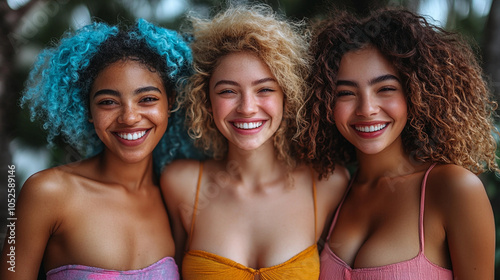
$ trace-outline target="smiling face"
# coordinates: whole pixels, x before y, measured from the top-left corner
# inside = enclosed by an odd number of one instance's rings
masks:
[[[346,53],[342,58],[336,83],[336,101],[334,111],[335,124],[342,135],[357,148],[358,153],[371,154],[376,154],[381,152],[392,145],[401,145],[401,133],[407,122],[407,105],[404,92],[398,72],[388,60],[374,47],[368,47]]]
[[[215,125],[228,141],[230,146],[233,145],[240,149],[247,150],[257,149],[265,143],[272,145],[272,137],[279,127],[283,117],[284,95],[282,90],[269,68],[258,56],[248,52],[238,52],[229,54],[221,58],[211,77],[209,84],[209,93]]]
[[[90,92],[90,107],[91,121],[94,125],[97,134],[106,147],[106,151],[118,157],[123,161],[131,163],[150,158],[153,150],[165,132],[168,124],[168,113],[169,105],[166,90],[160,77],[157,73],[151,71],[144,65],[135,61],[127,60],[113,63],[102,70],[95,79]]]

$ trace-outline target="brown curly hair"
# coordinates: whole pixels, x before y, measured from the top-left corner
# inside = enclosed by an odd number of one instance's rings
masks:
[[[187,124],[190,136],[195,139],[195,143],[217,159],[223,158],[227,152],[227,141],[215,126],[210,109],[209,90],[208,86],[210,78],[221,58],[228,54],[238,52],[252,52],[262,59],[270,69],[284,93],[285,97],[283,119],[274,137],[274,145],[277,151],[278,158],[291,166],[295,166],[295,160],[292,156],[290,139],[297,134],[299,129],[304,127],[302,118],[297,116],[300,107],[305,103],[307,88],[305,78],[309,75],[310,61],[308,51],[308,33],[304,22],[294,22],[288,21],[274,12],[269,6],[263,4],[231,6],[226,10],[217,14],[211,21],[198,18],[190,18],[193,25],[193,40],[191,44],[195,74],[190,79],[186,87],[184,104],[187,114]]]
[[[456,33],[448,32],[430,23],[423,17],[402,9],[387,8],[375,11],[368,17],[361,19],[345,11],[339,12],[330,19],[322,22],[314,32],[311,48],[314,59],[311,74],[308,78],[312,94],[302,110],[308,113],[306,119],[310,124],[300,137],[301,157],[310,162],[323,178],[333,172],[335,163],[348,164],[356,161],[355,148],[340,133],[334,124],[333,111],[336,102],[335,91],[335,82],[341,59],[345,53],[370,46],[376,47],[394,66],[402,78],[402,84],[405,90],[408,109],[408,122],[402,133],[403,145],[406,153],[417,161],[426,162],[452,163],[463,167],[477,174],[487,170],[499,171],[495,158],[496,142],[492,134],[498,132],[492,122],[497,104],[491,98],[489,89],[482,75],[482,70],[470,45]]]

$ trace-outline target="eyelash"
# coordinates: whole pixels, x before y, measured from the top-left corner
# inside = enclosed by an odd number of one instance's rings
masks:
[[[343,91],[338,91],[336,94],[337,97],[351,95],[353,95],[353,93],[349,91],[345,91],[345,90]]]
[[[258,93],[264,93],[271,92],[275,92],[275,90],[270,88],[265,88],[258,90]],[[223,90],[219,92],[217,93],[219,94],[229,94],[236,93],[232,90]]]
[[[276,90],[269,88],[264,88],[260,90],[258,91],[260,92],[273,92]]]
[[[393,91],[397,89],[390,87],[389,87],[384,87],[379,90],[381,91]]]
[[[139,102],[153,102],[159,100],[158,98],[154,97],[146,97],[140,100],[142,101]]]
[[[100,101],[96,104],[100,105],[104,105],[107,106],[112,105],[116,103],[114,100],[105,99],[105,100]]]
[[[235,91],[228,89],[224,89],[226,90],[222,90],[217,94],[235,93],[233,92]]]

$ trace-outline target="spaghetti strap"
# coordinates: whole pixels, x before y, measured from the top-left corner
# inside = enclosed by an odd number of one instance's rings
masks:
[[[332,232],[338,218],[338,217],[341,207],[343,204],[348,194],[353,183],[357,173],[352,177],[352,178],[347,189],[344,194],[342,199],[338,205],[334,215],[334,217],[331,223],[330,228],[328,234],[326,238],[326,242],[328,242],[330,238]]]
[[[421,191],[420,203],[419,216],[419,232],[420,250],[423,254],[425,245],[424,240],[424,214],[425,198],[426,184],[428,176],[430,172],[436,165],[436,163],[433,163],[427,170],[425,174],[422,182]]]
[[[200,187],[201,187],[201,182],[203,170],[203,162],[200,161],[199,174],[198,178],[194,204],[191,225],[189,234],[188,238],[188,242],[186,250],[187,252],[191,246],[192,239],[196,217],[198,204]]]
[[[317,196],[315,178],[315,174],[312,168],[311,169],[312,184],[313,190],[313,194],[314,212],[314,235],[316,239],[317,233]]]

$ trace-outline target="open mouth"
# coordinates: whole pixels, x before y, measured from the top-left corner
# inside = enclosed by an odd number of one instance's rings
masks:
[[[257,128],[261,126],[262,126],[263,122],[261,121],[257,122],[234,122],[233,124],[236,128],[243,129],[248,129],[248,130]]]
[[[139,131],[131,133],[116,133],[116,135],[125,140],[127,140],[131,141],[139,139],[143,137],[144,137],[147,132],[147,130],[143,130],[145,131]]]
[[[387,126],[387,122],[386,124],[381,124],[365,126],[354,126],[355,130],[362,132],[368,133],[375,132],[379,131],[383,129]]]

